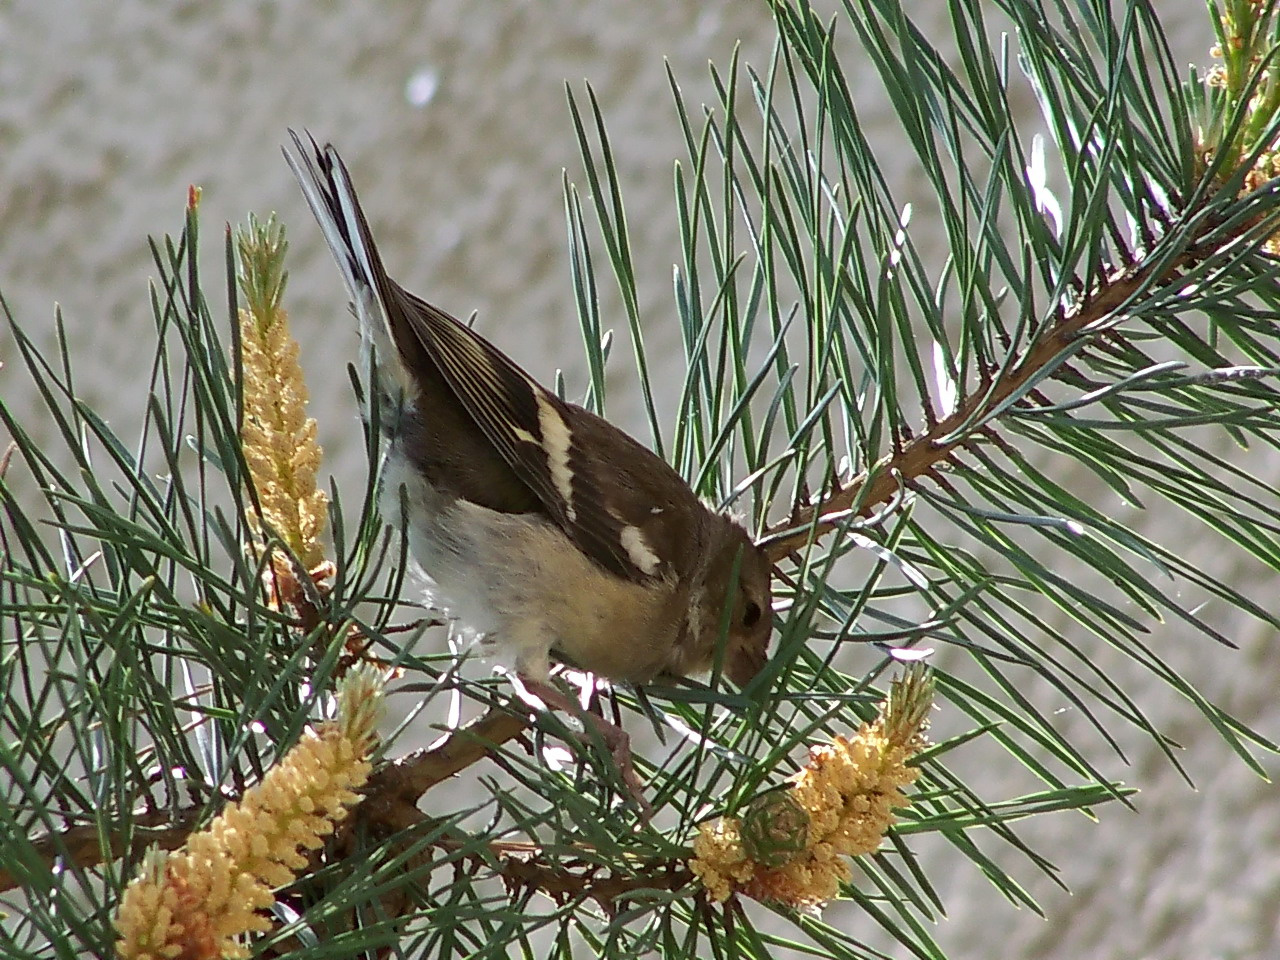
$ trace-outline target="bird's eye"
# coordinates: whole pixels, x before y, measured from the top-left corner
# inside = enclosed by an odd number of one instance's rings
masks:
[[[753,601],[748,601],[744,610],[742,617],[742,622],[745,627],[750,628],[754,627],[760,620],[762,613],[760,605]]]

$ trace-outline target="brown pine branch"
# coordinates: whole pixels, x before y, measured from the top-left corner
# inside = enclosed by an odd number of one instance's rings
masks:
[[[508,855],[503,858],[499,874],[510,893],[533,888],[549,897],[559,905],[587,899],[593,900],[608,912],[613,913],[619,899],[642,890],[663,890],[674,891],[687,888],[691,895],[701,891],[701,885],[694,885],[694,876],[684,860],[675,859],[644,863],[632,876],[602,869],[598,864],[582,861],[549,865],[538,860],[535,850],[528,859]]]
[[[386,763],[375,772],[365,790],[365,798],[358,809],[358,822],[389,832],[401,830],[421,821],[422,815],[416,803],[427,790],[494,752],[503,743],[514,738],[529,727],[529,719],[494,706],[481,716],[455,730],[439,746],[419,751]]]
[[[494,707],[477,719],[453,731],[441,745],[386,763],[374,774],[364,792],[366,797],[358,809],[361,821],[392,832],[420,822],[424,815],[416,809],[417,800],[430,788],[494,752],[498,746],[520,734],[529,725],[529,720]],[[104,835],[97,824],[79,824],[34,840],[35,855],[45,870],[52,872],[56,864],[71,865],[84,869],[126,856],[136,860],[148,846],[155,845],[165,850],[176,850],[200,824],[199,819],[203,808],[192,806],[176,812],[158,811],[134,814],[132,834],[108,830]],[[22,879],[9,870],[0,870],[0,893],[19,886]]]
[[[999,381],[971,393],[951,414],[927,426],[926,430],[840,488],[835,488],[822,501],[797,504],[789,518],[768,529],[759,541],[774,564],[849,520],[850,512],[865,519],[893,500],[901,489],[927,477],[948,463],[955,451],[971,439],[991,413],[1034,378],[1088,327],[1104,319],[1142,289],[1178,281],[1180,273],[1202,257],[1194,237],[1180,254],[1166,262],[1156,276],[1154,266],[1130,265],[1113,269],[1093,292],[1076,304],[1061,311],[1059,318],[1033,343],[1028,346]],[[1223,246],[1233,241],[1255,224],[1245,223],[1221,242]],[[1196,233],[1202,237],[1219,224],[1206,221]],[[957,433],[965,423],[971,424],[961,433]]]
[[[34,840],[35,855],[44,871],[52,873],[56,865],[65,870],[69,864],[82,869],[126,856],[136,860],[146,848],[153,845],[168,851],[175,850],[185,842],[189,834],[199,826],[200,807],[188,807],[175,814],[169,811],[151,811],[133,815],[133,834],[128,837],[122,832],[108,832],[105,836],[107,848],[103,847],[104,835],[96,824],[79,824],[58,832],[44,835]],[[22,885],[21,877],[6,869],[0,869],[0,893]]]

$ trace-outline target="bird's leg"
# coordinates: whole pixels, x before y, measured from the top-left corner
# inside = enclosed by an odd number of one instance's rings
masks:
[[[568,696],[549,682],[537,680],[520,673],[516,687],[544,702],[548,708],[559,709],[575,717],[594,731],[607,747],[631,798],[638,806],[643,822],[648,823],[653,816],[653,808],[643,794],[643,786],[634,768],[629,736],[623,728],[586,709],[575,698]],[[579,736],[585,741],[590,738],[590,731],[585,730]]]

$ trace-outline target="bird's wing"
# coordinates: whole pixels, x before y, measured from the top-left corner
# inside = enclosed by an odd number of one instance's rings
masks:
[[[620,452],[609,428],[602,432],[593,415],[562,401],[486,340],[442,310],[402,290],[397,290],[400,310],[453,393],[479,428],[517,475],[533,491],[553,521],[587,554],[610,571],[637,582],[661,576],[660,563],[635,528],[608,506],[620,498],[606,496],[597,464]],[[643,467],[670,469],[651,452],[635,446],[630,452],[633,461],[638,449],[654,462],[642,459]],[[590,433],[591,447],[584,447],[585,432]],[[623,446],[632,447],[631,442],[619,433]]]

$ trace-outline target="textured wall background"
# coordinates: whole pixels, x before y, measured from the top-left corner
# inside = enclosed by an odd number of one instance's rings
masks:
[[[572,383],[583,383],[565,250],[559,173],[578,164],[562,83],[589,78],[598,92],[619,157],[647,315],[661,318],[669,302],[675,231],[670,201],[671,163],[681,151],[662,58],[667,57],[692,103],[708,97],[707,60],[725,64],[739,41],[747,59],[763,64],[773,35],[764,3],[601,0],[597,3],[436,0],[426,3],[194,2],[11,0],[0,10],[0,288],[25,326],[50,328],[54,301],[61,303],[75,344],[84,391],[122,425],[137,417],[142,398],[129,390],[141,374],[138,341],[151,327],[144,282],[153,272],[144,237],[178,229],[188,182],[203,185],[209,271],[221,270],[216,224],[277,209],[292,229],[292,277],[288,304],[302,338],[323,440],[339,481],[359,482],[361,455],[344,371],[355,340],[343,320],[341,284],[279,153],[286,126],[305,128],[340,145],[357,181],[394,276],[460,315],[479,310],[482,327],[543,378],[562,365]],[[1199,792],[1193,792],[1147,743],[1129,738],[1131,769],[1098,748],[1095,758],[1103,769],[1142,788],[1137,814],[1107,807],[1099,825],[1066,815],[1030,823],[1023,837],[1057,862],[1071,897],[1019,865],[1050,920],[1012,909],[974,871],[946,869],[945,851],[926,845],[951,914],[935,934],[958,958],[1012,957],[1193,960],[1276,956],[1280,946],[1280,813],[1273,788],[1252,778],[1189,707],[1139,679],[1135,694],[1182,744]],[[1243,633],[1220,614],[1214,622],[1244,648],[1230,655],[1172,625],[1156,629],[1151,642],[1229,707],[1272,736],[1280,733],[1275,636]],[[1181,58],[1203,60],[1210,34],[1200,0],[1166,0],[1161,6]],[[1189,542],[1187,552],[1244,588],[1258,570]],[[625,363],[617,362],[613,417],[636,425],[637,404]],[[869,68],[862,95],[886,150],[896,137]],[[649,341],[653,353],[675,355],[675,328],[655,322]],[[995,765],[988,796],[1016,793],[1016,773]],[[914,4],[914,14],[945,29],[944,3]],[[11,367],[0,378],[7,399],[24,389],[21,374]],[[1277,459],[1252,451],[1256,470],[1276,471]],[[867,919],[850,913],[850,923],[872,935]]]

